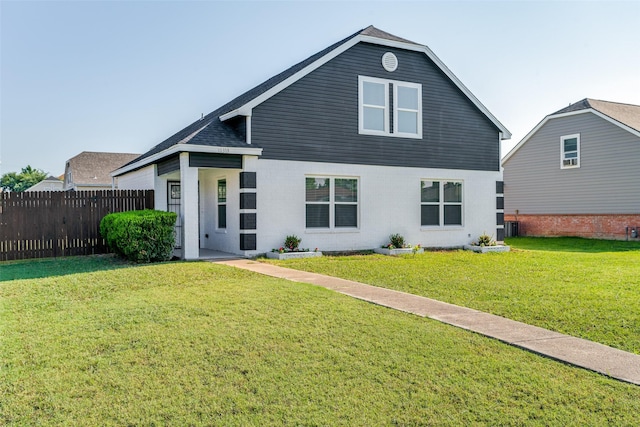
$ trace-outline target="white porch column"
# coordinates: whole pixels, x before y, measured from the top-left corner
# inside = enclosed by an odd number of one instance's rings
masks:
[[[183,238],[182,247],[182,258],[187,260],[199,258],[199,236],[198,231],[199,227],[198,196],[198,168],[189,167],[189,152],[182,152],[180,155],[180,170],[181,192],[182,224],[182,234]]]
[[[155,210],[167,211],[167,184],[166,180],[158,176],[157,169],[157,164],[153,164],[154,184],[154,202]]]

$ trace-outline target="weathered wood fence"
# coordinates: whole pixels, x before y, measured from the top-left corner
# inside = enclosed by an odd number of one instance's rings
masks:
[[[104,190],[95,191],[41,192],[0,193],[0,261],[24,259],[96,254],[109,252],[99,232],[99,224],[102,218],[109,213],[154,208],[154,197],[153,190]]]

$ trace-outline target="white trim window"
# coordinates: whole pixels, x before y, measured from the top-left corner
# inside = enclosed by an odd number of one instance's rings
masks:
[[[314,177],[305,177],[305,223],[307,229],[323,229],[358,228],[358,179],[343,177]]]
[[[380,79],[359,77],[359,84],[360,112],[360,133],[383,135],[389,134],[389,96],[388,81]]]
[[[421,227],[440,227],[463,226],[463,185],[462,181],[441,180],[421,180]]]
[[[226,179],[218,179],[217,182],[217,228],[221,230],[226,229],[227,223],[226,224],[227,215],[227,211],[226,207],[227,203],[227,183]]]
[[[422,95],[421,84],[376,78],[363,76],[359,76],[359,133],[363,134],[402,137],[407,138],[422,138]],[[390,124],[393,117],[393,126]]]
[[[580,168],[580,134],[572,134],[574,135],[561,136],[561,169],[576,168]]]

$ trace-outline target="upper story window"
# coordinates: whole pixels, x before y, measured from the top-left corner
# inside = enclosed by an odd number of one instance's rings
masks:
[[[415,138],[422,138],[422,97],[420,84],[375,78],[371,77],[359,76],[359,133],[363,134]]]
[[[387,83],[375,81],[361,80],[361,130],[369,132],[386,134],[389,130],[389,115],[388,111],[389,101],[389,93]]]
[[[580,134],[561,136],[561,169],[572,168],[576,168],[580,167]]]

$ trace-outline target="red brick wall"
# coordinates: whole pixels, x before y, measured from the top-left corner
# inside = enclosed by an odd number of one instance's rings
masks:
[[[618,215],[619,214],[601,215],[529,215],[524,214],[510,215],[505,215],[505,221],[519,221],[519,236],[576,236],[590,238],[623,240],[627,238],[625,227],[629,227],[628,234],[631,240],[631,229],[635,227],[640,235],[640,214]]]

